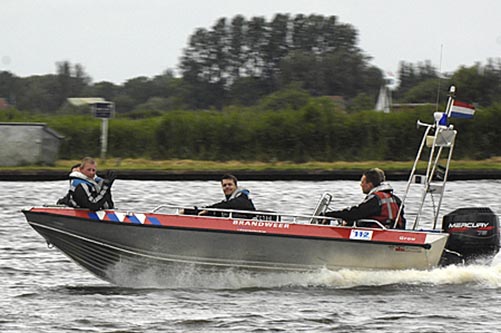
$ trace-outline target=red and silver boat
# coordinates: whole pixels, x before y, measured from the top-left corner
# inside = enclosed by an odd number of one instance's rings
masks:
[[[446,233],[360,228],[300,223],[299,219],[308,217],[297,216],[261,215],[252,219],[244,219],[228,217],[208,217],[161,213],[157,212],[145,213],[122,212],[115,210],[93,212],[88,210],[56,207],[40,207],[24,211],[29,224],[51,244],[58,248],[72,259],[98,276],[107,279],[106,272],[108,268],[121,262],[140,268],[151,265],[187,264],[208,267],[239,268],[256,270],[305,271],[323,268],[334,269],[346,268],[369,269],[428,269],[438,264],[448,237]],[[276,217],[282,221],[272,221]]]
[[[358,226],[341,226],[332,218],[330,224],[316,224],[328,207],[331,196],[324,193],[312,215],[294,215],[265,212],[219,211],[223,217],[180,215],[179,210],[184,207],[161,206],[150,212],[136,212],[120,209],[100,211],[49,206],[31,208],[23,211],[29,224],[51,244],[98,277],[110,282],[119,284],[115,274],[118,267],[133,273],[153,268],[164,269],[190,267],[205,269],[233,269],[259,271],[310,271],[325,268],[333,270],[342,268],[367,270],[429,269],[444,263],[456,262],[478,256],[496,254],[499,248],[499,220],[489,208],[462,208],[445,216],[441,227],[436,227],[457,131],[451,125],[444,124],[441,112],[433,124],[417,123],[426,129],[403,198],[404,203],[409,192],[417,185],[422,192],[421,204],[416,208],[414,223],[409,222],[406,230],[388,229],[381,225],[377,228],[366,228]],[[436,195],[438,204],[433,208],[433,219],[425,224],[434,226],[424,231],[420,226],[425,199],[430,195]],[[416,167],[425,147],[430,148],[428,167],[424,175],[416,175]],[[445,168],[439,168],[440,155],[446,151]],[[446,116],[453,102],[451,95],[447,108]],[[435,176],[440,169],[440,177]]]

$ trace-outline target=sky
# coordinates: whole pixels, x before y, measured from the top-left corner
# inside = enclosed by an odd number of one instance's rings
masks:
[[[67,61],[73,64],[81,64],[93,82],[108,81],[118,84],[139,76],[154,77],[169,69],[176,71],[181,56],[190,36],[198,28],[210,29],[218,19],[224,17],[230,19],[239,14],[248,19],[257,16],[263,16],[269,21],[278,13],[294,15],[300,14],[335,15],[340,22],[353,25],[359,35],[359,46],[365,54],[372,57],[371,64],[386,72],[397,73],[401,60],[415,64],[428,60],[442,72],[453,72],[461,66],[471,66],[478,62],[485,64],[489,58],[501,57],[501,0],[278,0],[26,0],[0,0],[1,31],[0,36],[0,71],[8,71],[20,77],[56,73],[56,62]]]

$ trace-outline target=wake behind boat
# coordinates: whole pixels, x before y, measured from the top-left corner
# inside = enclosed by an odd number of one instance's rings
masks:
[[[489,208],[461,208],[445,216],[439,229],[438,219],[457,131],[446,122],[454,107],[454,97],[451,93],[445,113],[435,114],[435,124],[417,123],[425,129],[403,200],[417,186],[421,192],[421,202],[410,215],[414,215],[414,221],[406,230],[390,229],[380,224],[374,228],[362,227],[362,220],[351,226],[342,226],[336,219],[324,217],[332,197],[329,193],[322,195],[312,215],[296,215],[254,211],[216,210],[223,217],[182,215],[178,212],[185,207],[161,206],[150,212],[136,212],[120,209],[100,211],[54,206],[36,207],[23,211],[29,224],[51,244],[98,277],[115,284],[121,284],[115,273],[118,267],[132,275],[153,267],[160,270],[175,268],[230,269],[261,271],[310,271],[325,268],[333,270],[342,268],[386,270],[403,269],[429,269],[444,263],[455,263],[485,255],[493,256],[499,249],[499,220]],[[425,204],[429,196],[439,196],[433,200],[432,220],[424,221],[433,228],[424,231],[420,226],[424,211],[429,211]],[[424,175],[416,175],[417,165],[425,148],[429,148],[427,169]],[[445,168],[439,165],[442,153],[446,153]],[[317,224],[321,220],[331,224]]]

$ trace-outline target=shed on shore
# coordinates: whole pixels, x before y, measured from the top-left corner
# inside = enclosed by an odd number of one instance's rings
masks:
[[[57,159],[61,141],[64,137],[48,127],[45,123],[14,123],[0,123],[0,166],[44,165],[53,165]]]

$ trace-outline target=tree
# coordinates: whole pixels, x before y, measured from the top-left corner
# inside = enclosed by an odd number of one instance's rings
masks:
[[[32,76],[19,81],[19,90],[20,92],[17,96],[17,100],[16,105],[18,109],[46,113],[54,113],[61,105],[61,96],[59,92],[60,87],[58,77],[55,75],[45,75],[43,76]]]
[[[247,26],[244,16],[238,15],[233,18],[231,22],[229,34],[228,57],[228,70],[230,73],[229,78],[229,82],[232,83],[240,78],[243,72],[245,61],[246,61],[245,52],[248,51],[245,46],[244,39],[247,32]]]
[[[267,90],[264,83],[262,79],[254,77],[240,77],[231,85],[229,93],[229,103],[234,105],[238,105],[249,106],[256,104],[261,98],[265,96]]]
[[[191,35],[188,47],[184,50],[184,54],[182,57],[180,67],[184,81],[188,87],[188,92],[185,99],[190,108],[197,109],[204,108],[210,106],[213,101],[213,96],[209,90],[212,86],[213,79],[212,77],[214,69],[212,66],[211,54],[213,54],[208,43],[212,37],[210,33],[205,29],[197,29],[194,35]]]
[[[374,107],[376,102],[374,98],[366,93],[359,93],[352,101],[350,106],[349,107],[349,111],[352,112],[357,112],[361,111],[374,110]]]
[[[277,89],[277,74],[279,71],[279,64],[282,58],[287,55],[289,48],[287,39],[288,35],[288,29],[289,15],[277,14],[274,18],[268,25],[267,38],[267,42],[264,48],[262,57],[264,62],[262,77],[269,83],[270,91]]]
[[[120,91],[120,87],[111,82],[102,81],[87,87],[83,92],[83,96],[96,97],[101,97],[109,101],[113,101]]]
[[[296,82],[300,83],[303,89],[307,90],[311,95],[316,96],[322,95],[326,92],[323,79],[323,75],[319,69],[319,60],[314,53],[302,50],[296,50],[288,53],[288,55],[281,60],[279,68],[280,70],[279,78],[281,87],[286,86],[291,83]]]
[[[400,82],[398,89],[394,95],[395,99],[403,98],[408,91],[420,83],[432,79],[439,79],[436,68],[432,66],[430,60],[425,60],[427,61],[417,63],[417,66],[411,63],[401,62],[399,68],[398,75]]]
[[[254,17],[247,23],[248,27],[247,32],[244,38],[244,42],[246,46],[247,51],[245,54],[244,70],[243,71],[244,75],[250,77],[262,77],[264,69],[264,63],[263,54],[265,46],[267,42],[267,31],[266,22],[263,17]]]
[[[140,76],[132,79],[127,80],[123,85],[121,91],[121,95],[124,95],[131,99],[133,105],[137,105],[145,102],[151,97],[153,97],[153,83],[149,78],[144,76]]]
[[[484,106],[490,105],[492,101],[501,92],[499,91],[501,76],[501,67],[497,69],[491,65],[488,67],[483,67],[480,63],[476,63],[474,66],[468,67],[462,66],[455,72],[451,78],[451,83],[461,89],[461,98],[466,101],[473,103],[477,103]]]
[[[293,85],[269,95],[262,99],[260,103],[260,108],[264,110],[298,110],[307,104],[310,96],[307,92]]]
[[[19,78],[7,71],[0,71],[0,97],[5,98],[9,104],[16,105],[16,96],[18,93],[18,84]]]
[[[301,14],[293,17],[287,14],[276,14],[270,22],[261,17],[255,17],[247,21],[241,16],[236,16],[228,26],[226,19],[219,19],[211,30],[197,29],[190,39],[188,47],[184,51],[181,64],[183,77],[193,93],[190,99],[191,105],[196,108],[215,106],[219,109],[230,100],[234,102],[243,83],[252,84],[258,89],[257,93],[251,94],[247,93],[245,98],[249,100],[249,96],[260,96],[263,92],[269,94],[292,83],[297,82],[315,96],[324,94],[354,97],[366,88],[365,84],[370,81],[372,87],[375,81],[381,81],[376,72],[368,64],[369,57],[365,56],[357,46],[358,33],[351,25],[338,23],[335,16],[326,17],[319,15],[311,15],[307,17]],[[236,83],[240,86],[237,90],[231,87]],[[246,76],[250,80],[240,80]]]
[[[85,72],[83,66],[79,64],[72,66],[70,62],[66,61],[56,63],[56,70],[58,86],[56,98],[57,98],[59,105],[61,105],[65,102],[67,98],[71,97],[75,97],[82,96],[82,93],[89,84],[91,80],[89,76]]]
[[[447,80],[442,81],[444,82],[439,82],[439,79],[433,78],[418,83],[407,91],[403,97],[402,95],[401,101],[407,103],[435,103],[437,100],[437,92],[439,95],[439,99],[444,100],[448,94],[448,89],[450,85]],[[440,92],[438,90],[440,85]]]

